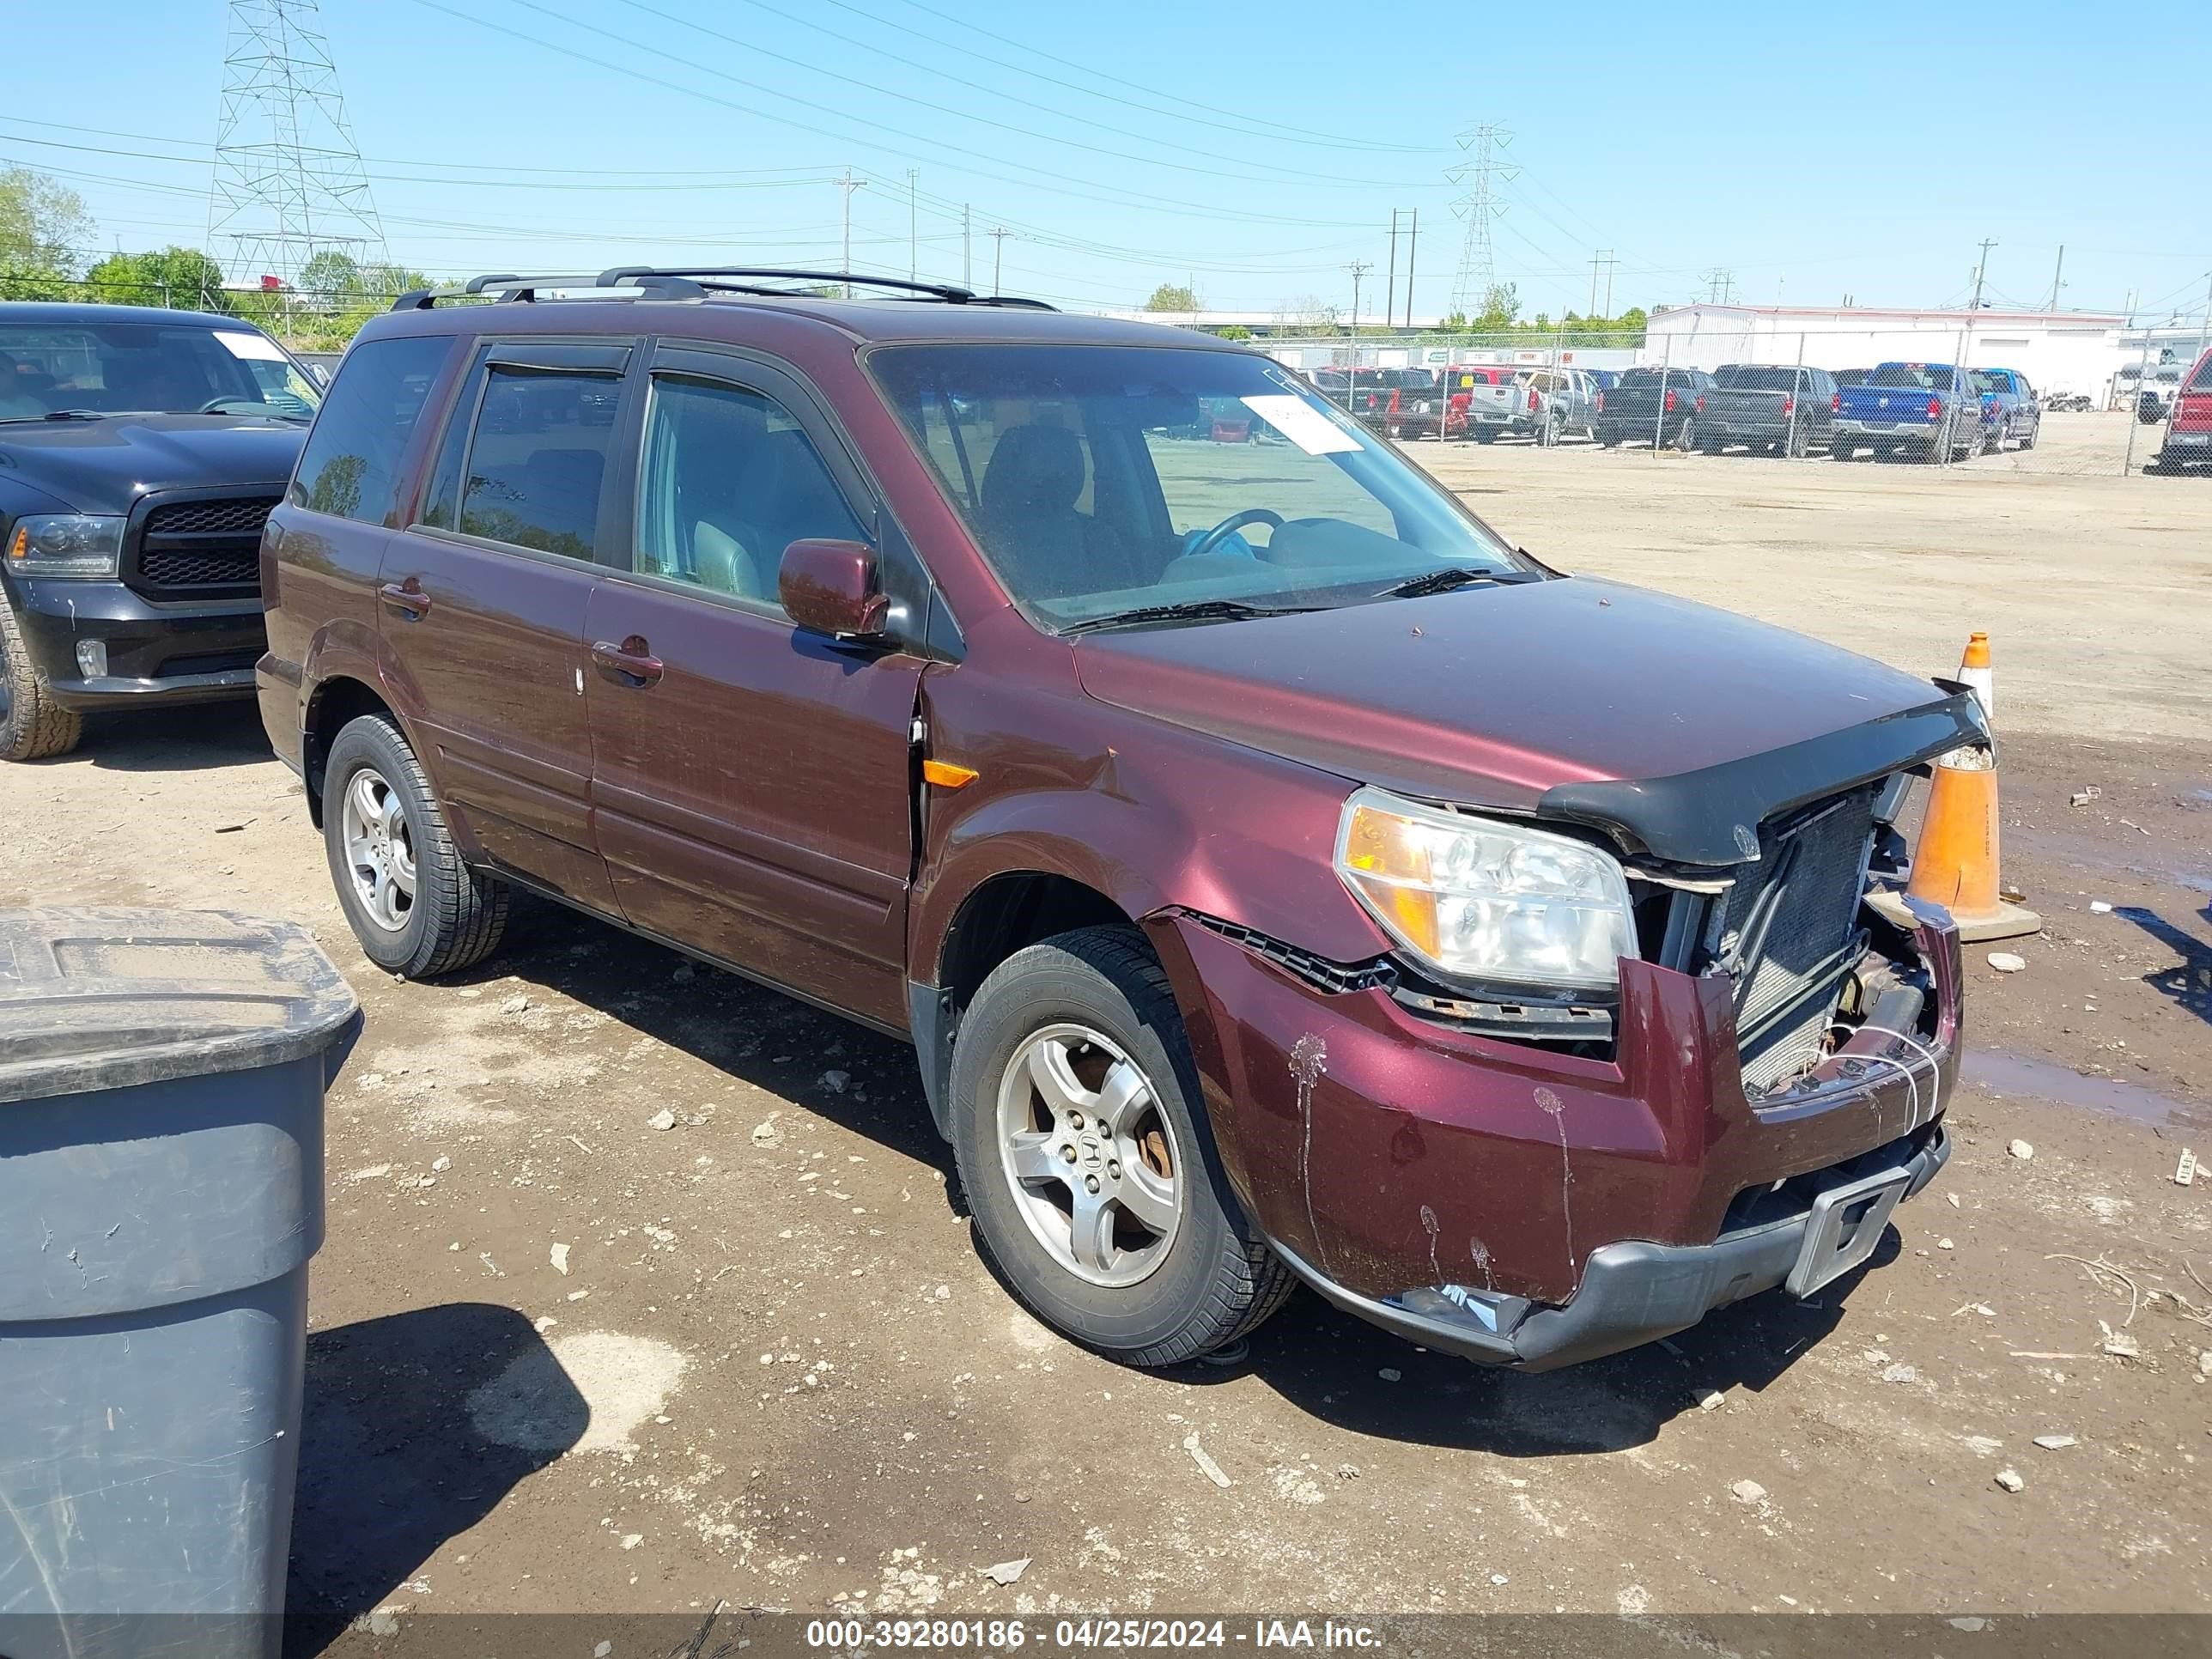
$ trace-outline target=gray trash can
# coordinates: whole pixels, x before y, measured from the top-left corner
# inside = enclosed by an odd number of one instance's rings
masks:
[[[278,1651],[301,1418],[308,1262],[323,1238],[323,1090],[356,1027],[357,1002],[334,966],[301,927],[227,913],[118,909],[0,912],[0,1654],[9,1659],[121,1659],[144,1654],[274,1656]]]

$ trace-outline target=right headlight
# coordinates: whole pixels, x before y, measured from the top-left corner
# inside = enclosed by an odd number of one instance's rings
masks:
[[[1569,991],[1607,989],[1618,985],[1618,958],[1635,954],[1633,917],[1626,878],[1618,860],[1585,842],[1525,825],[1447,812],[1366,787],[1347,799],[1341,816],[1334,860],[1340,877],[1383,928],[1419,960],[1449,978]]]
[[[121,517],[74,514],[27,515],[17,520],[7,537],[5,546],[6,568],[16,574],[35,578],[113,579],[118,574],[119,557],[126,520]]]

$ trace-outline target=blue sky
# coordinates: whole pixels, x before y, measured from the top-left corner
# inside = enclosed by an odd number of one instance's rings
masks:
[[[2026,0],[1994,13],[1905,4],[1522,7],[1340,3],[1045,5],[957,0],[325,0],[322,17],[394,258],[442,276],[637,263],[834,263],[839,256],[843,170],[867,182],[851,195],[854,265],[904,274],[910,255],[907,169],[919,169],[916,258],[924,276],[961,277],[961,204],[971,204],[973,277],[987,288],[998,248],[1006,288],[1085,307],[1139,303],[1158,282],[1191,280],[1209,306],[1268,311],[1307,296],[1348,307],[1353,261],[1367,261],[1363,312],[1377,311],[1393,208],[1419,210],[1417,311],[1443,308],[1465,229],[1451,212],[1459,134],[1483,121],[1512,129],[1494,255],[1530,313],[1589,307],[1594,250],[1613,249],[1615,308],[1697,298],[1720,267],[1747,302],[1931,305],[1964,301],[1981,239],[1990,238],[1988,298],[2041,305],[2063,241],[2066,307],[2201,313],[2212,252],[2212,179],[2201,143],[2172,141],[2175,110],[2212,58],[2212,8],[2200,0],[2148,0],[2112,12]],[[53,170],[84,196],[106,246],[203,241],[225,28],[223,0],[113,0],[96,9],[16,3],[8,26],[13,61],[80,70],[17,77],[0,119],[0,160]]]

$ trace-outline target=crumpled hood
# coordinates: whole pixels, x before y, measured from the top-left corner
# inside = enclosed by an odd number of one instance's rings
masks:
[[[227,416],[161,415],[112,417],[94,422],[15,422],[0,425],[0,465],[12,477],[85,514],[126,514],[139,495],[149,490],[225,485],[281,487],[288,482],[308,428],[270,419]]]
[[[1941,702],[1936,686],[1860,655],[1714,608],[1601,579],[1577,577],[1279,617],[1081,636],[1074,651],[1081,684],[1099,700],[1364,781],[1421,797],[1527,810],[1555,787],[1699,773]]]

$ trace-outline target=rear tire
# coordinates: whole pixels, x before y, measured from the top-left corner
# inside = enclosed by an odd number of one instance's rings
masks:
[[[1694,417],[1686,417],[1681,422],[1675,436],[1674,446],[1679,451],[1686,453],[1698,447],[1698,436]]]
[[[365,956],[386,971],[420,980],[473,966],[496,948],[507,921],[511,892],[505,883],[471,869],[461,860],[426,775],[403,732],[385,715],[363,715],[345,725],[331,744],[323,776],[324,823],[328,863],[339,900]]]
[[[977,991],[958,1028],[950,1085],[952,1142],[980,1251],[1014,1295],[1041,1320],[1081,1345],[1127,1365],[1150,1367],[1181,1364],[1234,1341],[1279,1309],[1295,1281],[1243,1213],[1220,1169],[1179,1014],[1164,972],[1140,934],[1121,926],[1083,928],[1021,950],[995,969]]]
[[[1798,425],[1792,428],[1785,440],[1778,446],[1779,451],[1786,459],[1801,459],[1807,458],[1810,447],[1810,434],[1804,426]]]
[[[1830,447],[1831,458],[1835,460],[1847,462],[1854,460],[1856,456],[1856,445],[1848,439],[1838,434],[1832,439]]]
[[[58,756],[75,747],[82,734],[82,715],[58,704],[32,660],[8,598],[0,592],[0,761],[31,761]]]

